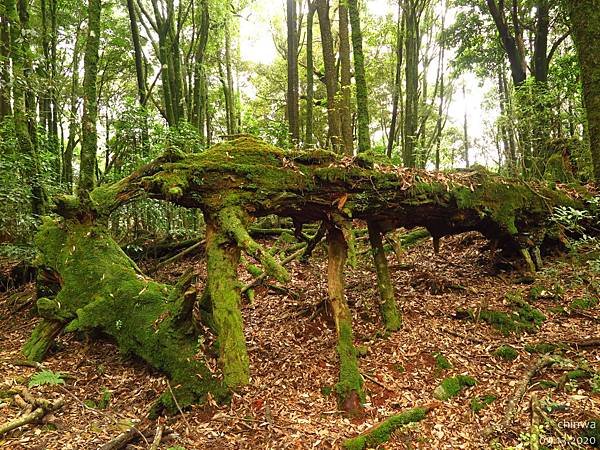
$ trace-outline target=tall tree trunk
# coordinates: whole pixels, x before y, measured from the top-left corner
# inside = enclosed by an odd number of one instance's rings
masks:
[[[72,64],[71,69],[72,73],[70,95],[70,106],[69,123],[67,144],[63,156],[62,179],[66,186],[67,192],[71,193],[73,185],[73,157],[76,144],[78,124],[78,113],[79,97],[78,93],[79,87],[79,74],[80,52],[79,48],[81,27],[78,26],[76,33],[73,51]]]
[[[470,148],[468,132],[468,120],[467,107],[468,103],[466,99],[466,87],[463,83],[463,98],[465,109],[464,109],[463,132],[464,154],[465,165],[466,169],[470,167],[469,152]]]
[[[368,106],[368,95],[365,70],[364,55],[362,44],[362,35],[358,5],[358,0],[348,0],[348,8],[352,32],[352,38],[354,62],[356,87],[358,134],[358,152],[368,151],[371,147],[369,126],[370,122]]]
[[[298,63],[298,48],[297,23],[296,0],[287,0],[287,106],[288,128],[292,146],[298,146],[300,139],[299,114],[299,86]]]
[[[307,20],[306,39],[306,116],[305,139],[304,144],[306,148],[312,147],[314,142],[313,136],[314,130],[313,132],[314,84],[314,67],[313,44],[313,27],[315,8],[315,2],[314,0],[309,3],[309,8]]]
[[[10,67],[9,60],[10,42],[8,24],[8,20],[6,15],[0,15],[0,123],[4,117],[12,115],[10,80]]]
[[[586,109],[594,176],[596,181],[600,183],[600,10],[597,0],[569,0],[567,3],[572,25],[573,35],[577,48],[580,63],[583,88],[584,104]]]
[[[22,30],[28,21],[27,2],[20,0],[18,11],[15,0],[4,0],[4,10],[8,20],[10,33],[10,54],[12,61],[12,80],[21,80],[21,82],[13,83],[13,110],[15,131],[20,151],[26,160],[26,175],[31,188],[31,205],[33,216],[41,216],[45,211],[46,195],[40,179],[40,169],[38,152],[32,136],[28,120],[28,108],[36,104],[31,105],[31,94],[33,90],[29,87],[30,65],[27,55],[28,45],[27,35],[23,35]]]
[[[206,103],[206,96],[204,91],[206,74],[204,66],[205,52],[208,41],[210,20],[208,4],[208,0],[201,0],[200,4],[201,12],[199,29],[194,58],[193,86],[191,122],[198,129],[202,141],[205,141]]]
[[[127,5],[129,17],[133,49],[134,49],[134,57],[139,105],[143,108],[145,107],[147,99],[146,88],[146,74],[143,55],[140,38],[138,20],[134,4],[134,0],[127,0]],[[144,113],[144,121],[141,132],[142,145],[143,155],[149,155],[149,142],[148,123]]]
[[[399,2],[398,7],[398,15],[396,31],[396,58],[395,77],[393,86],[392,103],[392,111],[390,128],[388,138],[386,155],[391,158],[398,131],[398,121],[399,105],[401,90],[402,72],[404,41],[404,17],[403,13],[402,2]]]
[[[88,0],[88,32],[84,57],[83,105],[82,130],[80,166],[80,175],[78,187],[78,195],[84,204],[88,202],[88,194],[96,184],[97,148],[97,133],[96,124],[98,111],[97,100],[97,82],[100,34],[101,0]]]
[[[334,151],[338,151],[340,146],[341,130],[341,125],[337,99],[336,97],[338,84],[331,26],[329,15],[329,0],[314,0],[319,19],[319,23],[321,34],[323,57],[325,72],[325,80],[327,95],[328,136],[330,144]]]
[[[343,153],[353,155],[353,137],[351,107],[351,78],[350,55],[349,27],[348,18],[348,10],[343,1],[340,2],[338,10],[339,14],[339,48],[340,70],[340,87],[341,91],[340,106],[340,119],[343,149]]]
[[[417,138],[418,114],[419,88],[419,20],[417,6],[413,0],[404,0],[406,19],[405,56],[406,57],[405,72],[405,105],[403,135],[403,146],[402,150],[403,160],[404,167],[415,167],[416,159],[415,155]]]

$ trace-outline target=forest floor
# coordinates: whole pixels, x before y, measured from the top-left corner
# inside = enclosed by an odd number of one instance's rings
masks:
[[[361,348],[360,367],[366,378],[367,402],[361,417],[345,417],[337,408],[333,389],[337,379],[336,335],[327,315],[317,308],[326,298],[326,256],[323,248],[318,248],[309,264],[290,263],[293,279],[286,294],[259,287],[253,304],[243,308],[251,367],[251,384],[233,396],[232,402],[225,406],[209,405],[196,407],[167,424],[172,431],[161,449],[179,445],[187,449],[270,449],[339,448],[342,442],[401,410],[433,403],[433,390],[447,375],[468,374],[478,383],[447,402],[441,402],[422,422],[401,428],[383,448],[390,449],[462,449],[491,448],[482,431],[488,426],[500,423],[519,381],[541,356],[526,350],[528,343],[580,341],[600,337],[600,307],[572,311],[573,300],[598,298],[592,275],[573,267],[568,257],[548,261],[534,284],[526,284],[517,271],[501,271],[491,263],[485,240],[473,233],[444,239],[440,255],[434,255],[430,242],[423,242],[408,250],[400,263],[389,256],[398,301],[405,317],[401,332],[383,333],[376,306],[377,288],[369,253],[361,255],[356,269],[347,268],[347,297],[353,311],[356,343]],[[65,374],[65,385],[33,387],[31,392],[48,398],[65,397],[66,405],[37,426],[27,426],[0,438],[0,449],[96,449],[145,416],[152,401],[168,387],[164,378],[141,363],[122,357],[114,345],[102,339],[65,334],[44,363],[47,369]],[[552,366],[536,375],[507,430],[497,437],[503,446],[525,445],[531,421],[530,400],[533,395],[546,402],[559,431],[545,427],[546,437],[569,433],[577,436],[583,425],[600,416],[600,376],[569,381],[563,386],[547,388],[548,379],[558,383],[565,372],[579,366],[600,374],[600,345],[585,348],[563,348],[560,355],[575,362],[573,367]],[[31,312],[10,313],[7,293],[0,296],[0,371],[3,381],[16,380],[24,384],[37,369],[10,364],[19,358],[19,350],[38,320]],[[527,299],[547,317],[537,332],[505,336],[483,320],[458,320],[456,310],[508,309],[507,294]],[[170,266],[158,278],[173,280],[193,263],[204,280],[205,270],[199,256]],[[471,408],[471,400],[488,394],[498,398],[476,414]],[[502,344],[512,345],[518,352],[515,360],[504,360],[493,353]],[[0,403],[0,424],[18,414],[18,407]],[[444,355],[453,367],[443,370],[435,360],[436,351]],[[141,439],[131,449],[149,448]],[[33,294],[32,285],[21,288]],[[97,407],[104,396],[105,409]]]

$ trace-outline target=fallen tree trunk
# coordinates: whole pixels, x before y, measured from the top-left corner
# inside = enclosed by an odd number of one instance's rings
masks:
[[[425,227],[435,240],[443,236],[476,230],[511,250],[528,252],[557,236],[549,218],[555,205],[580,206],[582,192],[573,194],[499,177],[482,169],[452,174],[435,173],[386,165],[373,156],[341,157],[327,151],[287,152],[247,136],[217,145],[201,154],[185,155],[173,150],[119,182],[93,190],[89,209],[83,209],[76,198],[64,197],[57,200],[57,211],[65,219],[45,222],[36,239],[46,265],[60,273],[62,288],[56,299],[40,298],[38,308],[46,320],[68,325],[68,330],[97,328],[115,339],[123,351],[133,353],[167,374],[173,382],[178,403],[184,407],[205,397],[209,391],[215,398],[226,398],[225,388],[213,378],[197,351],[198,333],[192,324],[192,307],[196,297],[184,281],[174,288],[155,282],[142,274],[111,238],[102,223],[118,207],[142,196],[170,201],[183,206],[202,209],[207,223],[207,292],[225,384],[233,389],[249,381],[249,366],[240,307],[240,287],[236,271],[241,251],[260,262],[265,273],[284,283],[290,276],[269,252],[252,239],[248,231],[253,218],[272,214],[292,218],[295,225],[320,221],[328,232],[329,254],[329,297],[336,321],[340,367],[339,397],[363,399],[362,385],[352,339],[351,315],[343,296],[343,270],[347,252],[346,241],[339,225],[355,218],[370,222],[380,234],[401,227]],[[388,271],[378,258],[378,280],[386,309],[392,307]],[[166,393],[160,403],[172,411],[175,401]],[[378,246],[377,234],[372,236],[374,245]]]

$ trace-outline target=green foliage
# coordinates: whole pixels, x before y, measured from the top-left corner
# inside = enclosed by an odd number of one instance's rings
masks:
[[[446,378],[436,387],[433,394],[436,399],[444,401],[456,396],[465,388],[475,386],[477,382],[474,378],[464,375],[458,375],[458,376]]]
[[[473,412],[477,414],[486,407],[494,401],[498,397],[491,395],[484,395],[486,396],[481,396],[473,398],[470,403],[470,407]]]
[[[436,363],[436,367],[441,370],[444,370],[453,368],[453,366],[445,356],[440,352],[435,352],[433,355],[434,358]]]
[[[503,346],[499,346],[494,352],[494,355],[503,359],[508,360],[515,360],[518,356],[519,355],[516,349],[508,345],[501,345]]]
[[[43,370],[31,376],[28,385],[30,388],[33,387],[45,385],[55,385],[66,384],[63,378],[63,374],[59,372],[55,372],[47,370]]]
[[[595,308],[600,303],[600,299],[596,297],[589,297],[580,297],[575,299],[570,303],[569,307],[572,309],[578,309],[585,310]]]
[[[559,346],[555,344],[551,343],[538,343],[536,344],[527,344],[524,348],[528,353],[547,354],[554,352]]]

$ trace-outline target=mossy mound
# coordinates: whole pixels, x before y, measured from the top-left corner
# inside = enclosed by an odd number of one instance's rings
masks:
[[[519,355],[518,351],[514,348],[512,346],[506,345],[501,345],[503,346],[500,346],[494,351],[494,355],[500,358],[507,360],[515,360]]]
[[[556,344],[552,343],[547,343],[543,342],[541,343],[533,344],[529,344],[525,345],[524,349],[529,353],[542,354],[547,354],[552,353],[560,347]]]
[[[477,314],[471,310],[467,313],[474,319],[482,320],[497,329],[506,336],[512,333],[519,334],[524,332],[531,333],[535,332],[541,325],[546,320],[546,316],[540,311],[527,303],[517,296],[507,296],[512,304],[512,310],[510,313],[501,311],[486,309],[482,310]]]
[[[440,370],[445,370],[454,368],[453,367],[453,366],[447,358],[440,352],[434,352],[433,356],[435,360],[436,368]]]
[[[486,396],[481,396],[473,398],[470,403],[470,407],[473,412],[477,414],[486,407],[494,401],[495,401],[497,397],[492,395],[484,395]]]
[[[570,304],[568,308],[575,310],[586,310],[595,308],[600,303],[600,299],[592,297],[582,297],[573,300]]]
[[[446,378],[440,384],[434,391],[434,398],[444,401],[456,396],[465,388],[475,386],[477,382],[474,378],[464,375],[458,375],[458,376]]]

